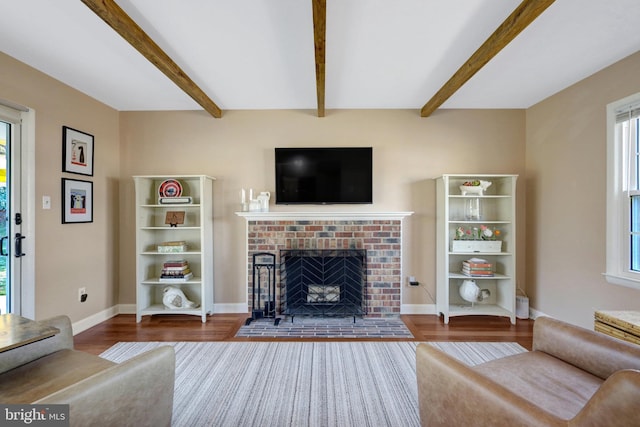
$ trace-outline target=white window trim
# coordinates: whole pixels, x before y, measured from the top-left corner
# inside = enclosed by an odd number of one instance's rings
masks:
[[[628,250],[624,248],[629,243],[628,236],[622,231],[627,228],[622,226],[629,221],[629,204],[624,193],[625,185],[621,178],[620,170],[627,168],[623,163],[625,158],[624,147],[616,143],[615,133],[616,121],[616,113],[626,107],[640,103],[640,92],[607,105],[606,113],[607,127],[607,201],[606,224],[606,271],[604,275],[607,281],[612,284],[624,286],[640,290],[640,273],[628,271]]]

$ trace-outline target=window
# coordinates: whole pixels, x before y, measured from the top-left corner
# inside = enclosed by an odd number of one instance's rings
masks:
[[[605,276],[610,283],[640,289],[640,93],[607,105],[607,255]]]

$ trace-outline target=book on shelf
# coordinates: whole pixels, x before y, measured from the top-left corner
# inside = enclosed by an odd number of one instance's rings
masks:
[[[485,259],[479,258],[471,258],[462,262],[462,274],[466,276],[473,277],[494,277],[494,268],[493,264],[489,262]]]
[[[175,261],[168,261],[163,264],[162,274],[169,276],[177,276],[186,274],[191,272],[190,267],[188,261],[184,260],[177,260]]]
[[[167,277],[163,275],[159,278],[159,282],[164,283],[181,283],[189,281],[193,276],[193,275],[190,271],[190,273],[180,276],[169,276]]]
[[[495,275],[494,274],[486,275],[469,273],[465,273],[463,272],[462,274],[467,277],[480,278],[488,278],[495,277]]]
[[[493,264],[484,259],[478,258],[471,258],[462,262],[463,267],[474,268],[493,268]]]
[[[187,268],[183,270],[173,270],[163,269],[161,273],[161,277],[182,277],[192,272],[189,268]]]
[[[163,263],[163,269],[171,270],[176,271],[184,270],[189,268],[189,262],[185,260],[180,260],[182,261],[168,261]]]
[[[493,268],[493,264],[489,263],[483,263],[481,264],[462,262],[463,267],[479,269],[489,269]]]
[[[472,277],[491,277],[495,276],[493,271],[488,271],[484,270],[484,271],[480,270],[480,271],[473,270],[463,269],[461,274]]]
[[[492,271],[494,270],[493,266],[489,267],[471,267],[463,264],[462,269],[464,270],[483,271]]]
[[[186,272],[190,271],[190,266],[185,266],[187,267],[163,267],[162,271],[167,273],[174,274],[183,274]]]
[[[493,271],[480,271],[466,270],[462,270],[462,273],[467,275],[480,276],[492,276],[494,275]]]
[[[180,259],[181,260],[169,260],[163,263],[163,267],[168,268],[180,268],[188,266],[188,261]]]
[[[159,245],[166,246],[181,246],[186,245],[186,241],[166,241],[164,242],[163,242]]]

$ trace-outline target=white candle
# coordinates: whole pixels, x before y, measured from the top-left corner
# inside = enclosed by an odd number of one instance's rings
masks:
[[[242,188],[241,191],[241,202],[242,204],[246,203],[246,193],[244,188]]]
[[[250,188],[249,191],[249,201],[253,200],[253,189]]]

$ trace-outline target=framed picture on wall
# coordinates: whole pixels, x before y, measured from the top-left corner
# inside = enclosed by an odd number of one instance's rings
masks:
[[[62,223],[88,223],[93,222],[93,183],[89,181],[77,180],[62,178]]]
[[[93,135],[65,126],[63,126],[63,164],[62,171],[72,173],[93,176],[94,164],[94,139]]]

